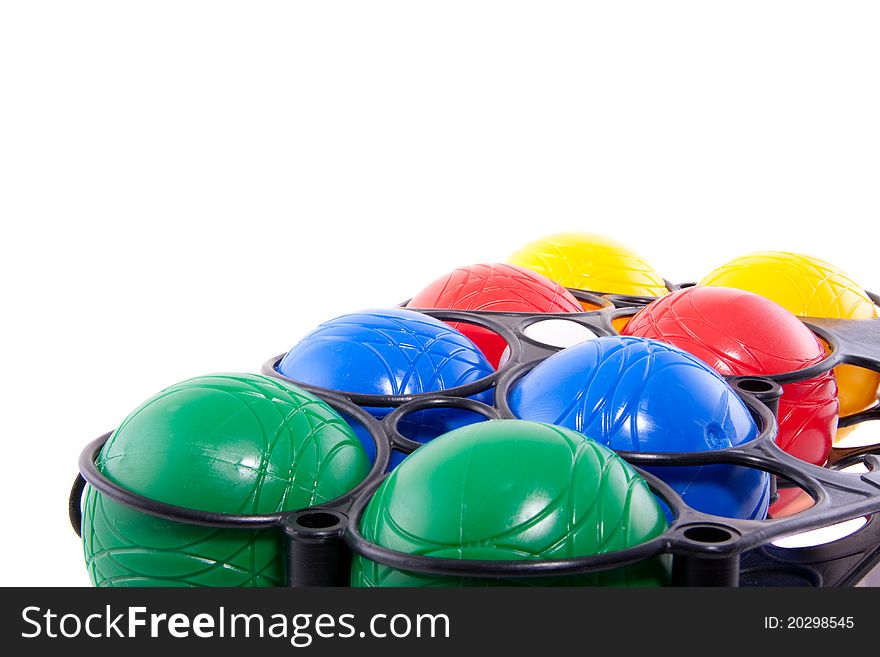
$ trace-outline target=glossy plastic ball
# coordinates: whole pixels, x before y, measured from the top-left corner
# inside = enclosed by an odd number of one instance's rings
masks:
[[[466,337],[443,322],[421,313],[403,309],[365,311],[341,316],[324,323],[307,335],[285,355],[277,367],[280,373],[291,380],[329,389],[355,393],[386,395],[406,395],[435,392],[477,381],[493,373],[494,369],[479,349]],[[414,440],[424,442],[452,429],[482,419],[474,414],[454,409],[431,409],[412,414],[399,425],[403,434]],[[376,417],[385,417],[391,408],[369,408]],[[491,404],[492,391],[485,391],[474,398]],[[373,450],[372,441],[365,441],[367,449]]]
[[[772,300],[798,316],[852,319],[869,319],[877,317],[877,308],[861,287],[837,267],[816,258],[802,254],[769,251],[751,254],[733,259],[710,273],[701,281],[700,285],[725,286],[748,290]],[[880,373],[849,365],[835,367],[840,403],[840,416],[848,416],[876,404]]]
[[[563,286],[527,269],[508,264],[492,263],[461,267],[437,279],[413,297],[408,306],[416,308],[436,308],[466,310],[535,313],[554,313],[583,312],[580,303]],[[460,331],[477,345],[493,366],[498,367],[501,356],[507,346],[503,338],[489,330],[473,324],[455,322],[449,324]]]
[[[509,258],[509,262],[532,270],[566,287],[604,293],[611,293],[634,296],[662,296],[668,292],[663,278],[641,257],[618,242],[599,235],[588,233],[563,233],[548,236],[527,244]]]
[[[367,455],[347,424],[327,404],[307,392],[272,378],[248,374],[220,374],[195,378],[167,388],[140,406],[123,421],[101,450],[96,465],[110,480],[136,493],[166,503],[206,511],[241,514],[261,514],[300,509],[329,501],[353,489],[370,471]],[[96,586],[283,586],[284,540],[280,530],[215,529],[161,519],[123,505],[87,486],[83,508],[82,535],[89,577]]]
[[[615,450],[650,452],[684,452],[713,450],[743,444],[757,437],[757,427],[744,403],[718,374],[697,358],[675,347],[658,341],[632,337],[602,337],[564,349],[540,363],[515,384],[509,398],[510,407],[517,417],[569,427]],[[675,489],[689,505],[701,511],[727,517],[760,518],[766,515],[769,497],[769,476],[761,471],[731,465],[654,467],[651,471]]]
[[[494,420],[457,429],[420,448],[384,481],[368,504],[359,524],[364,537],[376,544],[402,552],[455,559],[526,560],[564,558],[607,553],[640,544],[661,534],[668,525],[655,496],[633,468],[606,448],[569,429],[516,420]],[[357,556],[353,563],[352,586],[564,585],[662,585],[668,583],[668,559],[660,557],[614,571],[550,579],[493,580],[419,575],[390,568]]]
[[[675,292],[653,302],[638,312],[622,331],[626,335],[656,339],[679,347],[699,358],[723,376],[773,375],[800,369],[825,360],[824,345],[799,319],[777,304],[759,295],[738,289],[723,287],[692,287]],[[818,465],[824,464],[830,451],[838,416],[837,385],[831,371],[810,379],[786,384],[779,402],[779,434],[776,441],[784,450],[805,461]]]

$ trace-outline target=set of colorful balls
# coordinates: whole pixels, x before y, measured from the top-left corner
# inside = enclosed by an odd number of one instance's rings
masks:
[[[619,244],[595,235],[564,233],[528,244],[505,264],[480,264],[456,269],[427,286],[409,302],[409,307],[544,313],[582,312],[585,308],[566,288],[657,298],[620,327],[623,336],[597,338],[563,349],[540,363],[515,384],[508,402],[519,420],[485,420],[460,409],[431,409],[410,415],[399,427],[408,438],[424,444],[410,455],[394,452],[387,476],[366,507],[360,526],[364,537],[387,548],[422,555],[470,559],[543,559],[604,553],[639,544],[665,531],[669,513],[638,474],[612,450],[675,452],[718,449],[751,441],[759,431],[747,408],[720,375],[768,375],[799,369],[825,357],[825,345],[794,316],[873,318],[878,311],[863,290],[834,266],[806,256],[771,252],[740,257],[713,271],[697,286],[670,293],[663,279],[641,258]],[[367,476],[377,451],[365,428],[293,383],[261,375],[225,374],[192,379],[165,389],[127,416],[102,449],[96,465],[109,479],[141,495],[184,507],[237,514],[278,512],[318,505],[349,492]],[[507,344],[496,334],[471,324],[448,324],[408,308],[352,313],[324,323],[296,344],[277,365],[277,373],[290,381],[354,393],[397,395],[439,391],[481,380],[497,368]],[[83,542],[89,574],[96,585],[277,586],[284,582],[283,540],[279,531],[204,528],[156,518],[124,506],[87,487],[83,505]],[[875,404],[880,380],[875,372],[844,366],[807,381],[786,384],[779,408],[781,448],[812,464],[825,463],[839,418]],[[764,518],[768,514],[769,475],[740,466],[657,467],[654,472],[698,510],[727,517]],[[579,585],[650,585],[667,583],[670,563],[664,558],[603,573],[528,583]],[[461,580],[404,573],[356,556],[350,581],[357,586],[492,584],[492,580]],[[492,388],[475,397],[491,405]],[[381,418],[391,409],[371,408]]]

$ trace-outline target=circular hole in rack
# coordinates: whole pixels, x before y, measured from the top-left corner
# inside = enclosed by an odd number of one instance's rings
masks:
[[[771,381],[759,378],[744,378],[736,381],[736,386],[741,390],[751,393],[766,393],[770,392],[775,388]]]
[[[817,501],[807,491],[795,483],[777,475],[777,495],[775,501],[769,506],[768,517],[772,519],[777,519],[796,515],[813,507]]]
[[[523,331],[524,335],[533,341],[548,346],[564,348],[598,337],[596,333],[584,325],[567,319],[555,318],[551,319],[540,320],[528,325]]]
[[[632,320],[634,315],[623,315],[616,317],[611,320],[612,327],[621,335],[628,323]]]
[[[330,529],[342,524],[342,518],[336,514],[324,511],[313,511],[302,513],[296,517],[295,521],[298,526],[308,529]]]
[[[733,535],[730,531],[722,527],[710,525],[699,525],[686,528],[683,533],[686,538],[693,541],[703,543],[722,543],[732,539]]]
[[[364,449],[371,464],[374,463],[377,455],[377,449],[374,438],[370,432],[364,424],[351,415],[343,411],[339,411],[342,417],[351,428]]]
[[[426,408],[415,411],[402,418],[398,425],[399,433],[406,438],[415,442],[424,444],[445,433],[464,426],[487,420],[485,416],[480,413],[464,408],[442,407]]]
[[[867,465],[864,461],[860,461],[846,467],[840,469],[840,472],[843,472],[851,474],[857,474],[859,475],[868,473],[870,470]]]
[[[880,421],[875,420],[863,422],[847,428],[847,435],[833,444],[834,448],[843,448],[862,447],[880,444]]]
[[[741,573],[739,585],[743,587],[816,587],[821,585],[821,577],[816,573],[806,568],[799,568],[787,563],[785,567],[770,567],[746,569]]]
[[[869,520],[865,517],[860,517],[824,527],[784,537],[773,541],[772,545],[782,548],[791,549],[811,547],[823,545],[840,540],[855,533],[864,527]]]
[[[770,498],[770,475],[762,469],[745,465],[723,463],[713,464],[678,464],[674,461],[664,464],[639,464],[646,472],[660,479],[681,496],[683,502],[692,508],[705,514],[722,517],[761,520],[765,518]],[[666,502],[661,501],[661,506],[670,522],[674,515]],[[699,523],[691,526],[716,526],[724,528],[724,524]],[[669,452],[674,460],[674,452]]]

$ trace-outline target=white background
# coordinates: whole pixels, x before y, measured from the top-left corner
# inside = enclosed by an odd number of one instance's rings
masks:
[[[733,255],[766,248],[801,250],[839,264],[866,287],[880,289],[876,250],[880,165],[880,8],[873,2],[413,2],[114,2],[11,2],[0,5],[0,311],[0,403],[3,437],[1,583],[11,585],[88,584],[79,543],[66,522],[66,497],[83,443],[111,428],[152,392],[186,377],[222,370],[254,370],[321,321],[342,312],[397,303],[455,265],[504,259],[522,243],[556,229],[595,230],[626,242],[672,280],[695,280]]]

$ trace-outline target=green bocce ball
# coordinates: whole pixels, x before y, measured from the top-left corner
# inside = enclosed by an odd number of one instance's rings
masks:
[[[220,374],[191,379],[167,388],[140,406],[123,421],[101,450],[95,465],[110,480],[136,493],[166,503],[206,511],[242,514],[263,514],[303,508],[326,502],[351,490],[366,477],[370,466],[367,454],[347,423],[325,402],[299,388],[265,376],[246,374]],[[281,529],[216,529],[161,519],[123,505],[87,486],[83,506],[82,532],[85,558],[90,577],[95,586],[281,586],[284,578],[284,543]]]
[[[456,429],[420,448],[387,477],[367,505],[359,525],[365,538],[383,547],[412,554],[459,559],[504,560],[554,559],[601,554],[637,545],[660,535],[667,527],[665,515],[644,479],[614,452],[579,433],[557,426],[521,420],[491,420]],[[597,573],[552,578],[501,580],[422,575],[400,571],[357,556],[354,561],[351,581],[353,586],[464,586],[481,585],[652,586],[668,584],[670,560],[664,555],[635,565]]]

